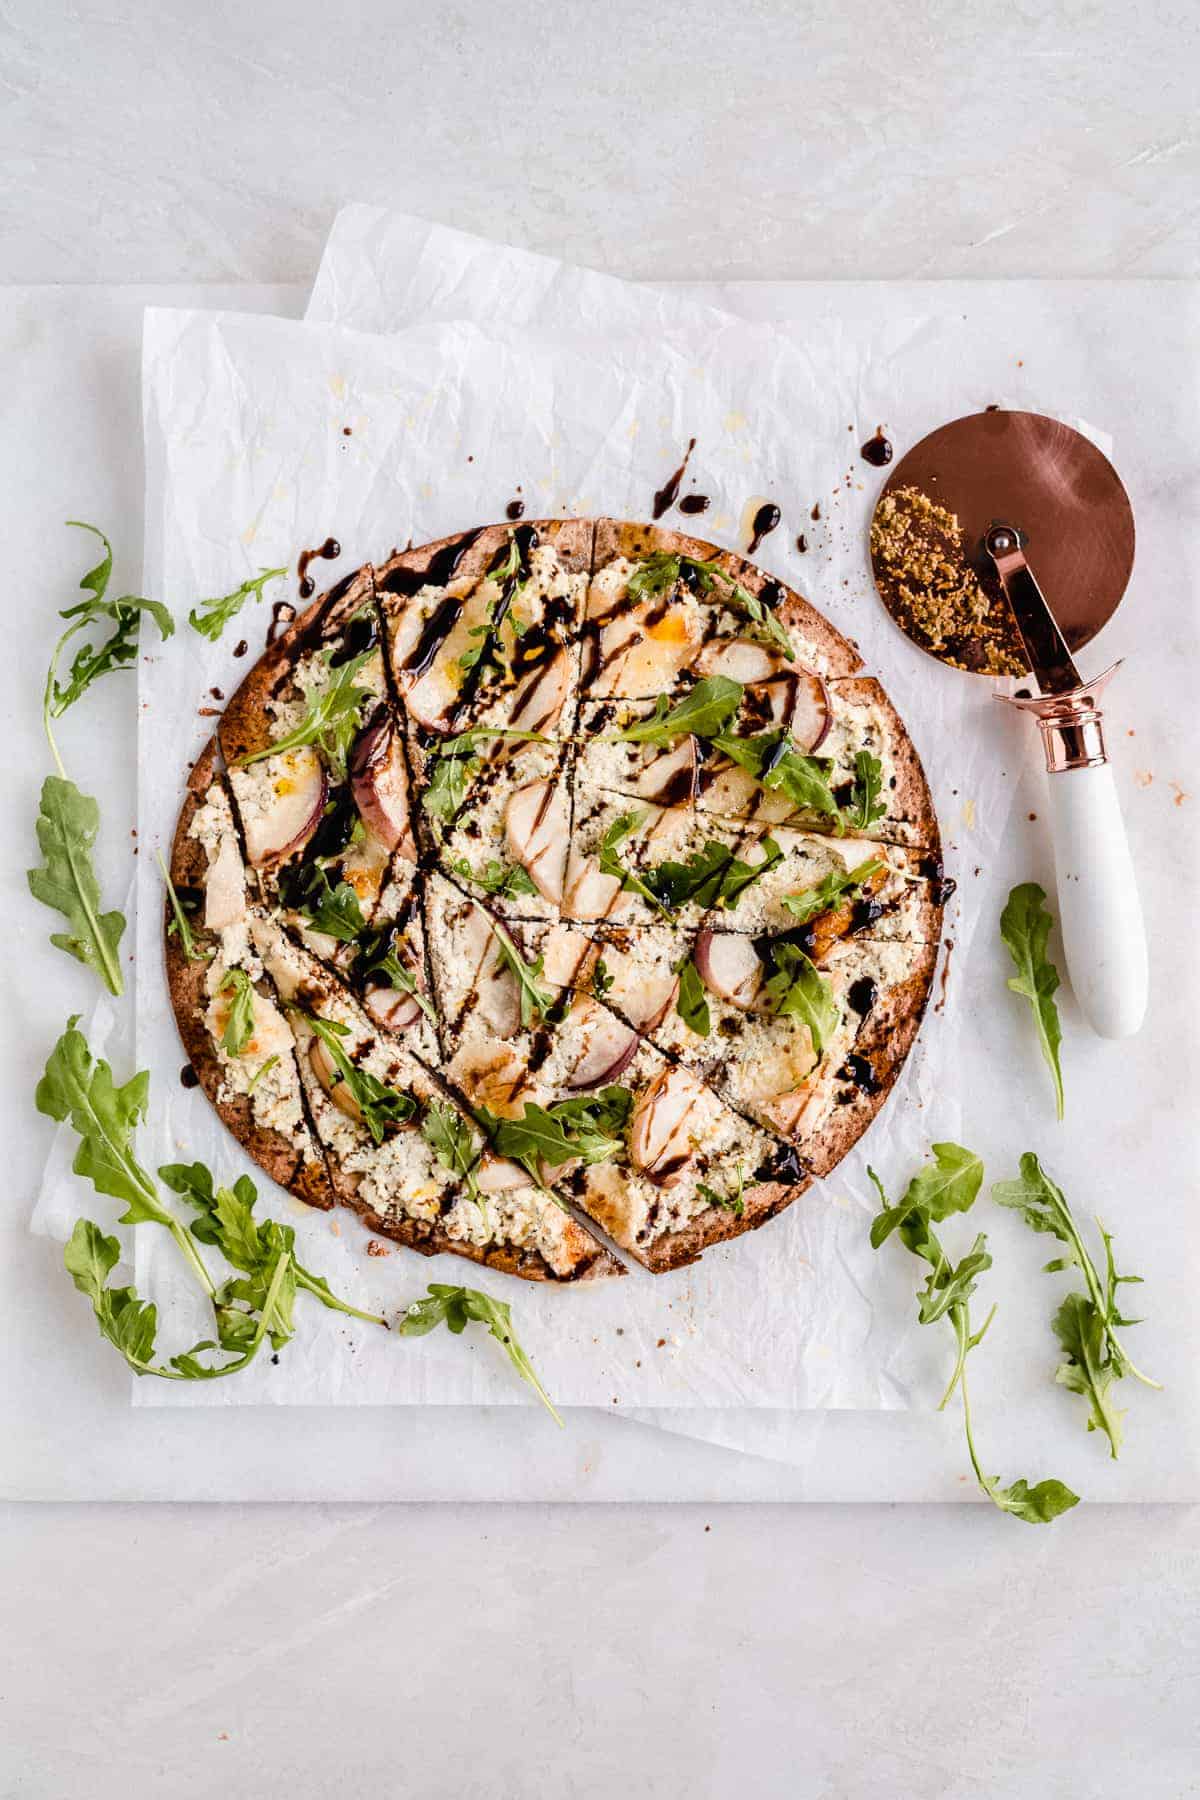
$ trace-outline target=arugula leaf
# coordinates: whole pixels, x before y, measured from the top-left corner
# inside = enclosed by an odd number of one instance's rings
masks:
[[[563,1422],[538,1378],[528,1357],[516,1338],[511,1321],[511,1307],[478,1290],[431,1282],[427,1290],[427,1298],[411,1303],[399,1327],[401,1336],[422,1336],[444,1323],[453,1334],[461,1334],[469,1322],[481,1322],[502,1346],[522,1379],[527,1382],[559,1425]]]
[[[349,882],[342,880],[332,884],[324,867],[319,861],[303,866],[296,880],[283,885],[282,893],[287,902],[305,917],[312,929],[344,943],[355,943],[364,933],[366,926],[357,892]]]
[[[52,934],[50,942],[96,971],[114,997],[123,994],[123,980],[119,960],[119,943],[127,922],[119,911],[100,912],[101,894],[91,857],[99,827],[99,806],[65,777],[48,776],[42,788],[37,834],[45,865],[27,872],[28,885],[33,896],[65,917],[71,930]]]
[[[347,1026],[308,1014],[300,1013],[326,1048],[335,1068],[335,1084],[342,1081],[362,1114],[363,1122],[376,1144],[383,1143],[388,1127],[403,1124],[415,1116],[419,1106],[412,1096],[389,1087],[367,1070],[356,1065],[345,1052],[340,1039],[350,1034]]]
[[[219,598],[203,600],[188,613],[189,623],[196,632],[215,642],[219,639],[225,627],[241,610],[246,601],[252,597],[261,602],[266,584],[287,574],[286,568],[260,569],[258,576],[248,579],[232,592]]]
[[[557,1001],[555,994],[537,984],[544,968],[544,956],[540,956],[531,964],[525,962],[509,934],[499,922],[488,916],[487,922],[498,944],[502,961],[517,980],[519,991],[521,1027],[527,1030],[536,1017],[547,1018]]]
[[[601,873],[618,880],[623,890],[638,893],[656,910],[665,916],[670,917],[670,910],[647,882],[624,865],[617,854],[620,845],[640,827],[647,815],[643,813],[630,812],[619,816],[605,833],[598,852],[598,862]]]
[[[776,1016],[797,1018],[808,1028],[815,1056],[820,1059],[827,1042],[840,1024],[841,1013],[830,985],[799,946],[784,942],[775,942],[770,949],[773,971],[762,984],[762,994],[765,1005]]]
[[[716,560],[704,561],[674,553],[652,552],[632,573],[627,583],[627,594],[636,600],[658,596],[674,588],[686,570],[700,592],[706,594],[712,590],[715,578],[720,572]]]
[[[469,1197],[478,1202],[480,1197],[474,1169],[477,1158],[475,1143],[469,1124],[453,1107],[433,1100],[427,1103],[420,1133],[433,1150],[438,1161],[451,1173],[462,1177]]]
[[[51,1053],[34,1095],[37,1111],[60,1122],[68,1120],[81,1139],[72,1166],[73,1172],[90,1180],[98,1192],[126,1203],[120,1223],[154,1222],[169,1228],[207,1293],[213,1292],[212,1282],[182,1227],[160,1201],[153,1181],[133,1152],[133,1133],[147,1110],[150,1074],[142,1070],[121,1088],[115,1086],[108,1062],[93,1057],[74,1015]]]
[[[400,959],[392,941],[390,929],[386,928],[378,931],[365,933],[360,942],[360,956],[358,971],[363,976],[371,975],[383,978],[395,990],[411,995],[430,1022],[437,1024],[437,1014],[434,1006],[418,986],[416,976]]]
[[[292,730],[256,751],[249,752],[236,760],[234,767],[246,767],[258,761],[314,744],[337,780],[344,781],[347,776],[347,756],[359,729],[362,704],[373,697],[371,689],[354,684],[364,665],[377,653],[370,648],[334,669],[330,663],[335,651],[332,647],[319,655],[322,671],[330,678],[313,680],[304,685],[306,709],[304,717]]]
[[[783,897],[782,906],[801,923],[807,923],[811,919],[835,908],[843,895],[858,888],[884,868],[884,864],[879,858],[871,858],[850,871],[833,871],[816,884],[800,893]]]
[[[931,1323],[948,1316],[955,1334],[956,1358],[951,1378],[939,1406],[943,1410],[957,1387],[961,1389],[964,1427],[969,1457],[979,1489],[1001,1510],[1030,1523],[1048,1523],[1078,1503],[1078,1496],[1056,1479],[1043,1480],[1031,1488],[1023,1478],[1004,1488],[997,1477],[983,1474],[974,1439],[966,1372],[967,1355],[983,1340],[995,1314],[994,1305],[979,1331],[972,1331],[969,1304],[978,1276],[992,1266],[985,1235],[981,1233],[958,1264],[952,1263],[932,1228],[933,1221],[969,1209],[978,1195],[983,1173],[981,1158],[960,1146],[945,1142],[934,1146],[935,1162],[920,1169],[899,1204],[891,1204],[874,1169],[867,1170],[882,1206],[871,1227],[871,1246],[878,1248],[893,1232],[930,1270],[918,1295],[920,1323]]]
[[[797,808],[831,818],[840,832],[844,829],[841,813],[833,794],[829,777],[831,765],[828,760],[800,753],[786,729],[780,728],[746,738],[722,732],[711,739],[713,747],[745,770],[761,786],[768,791],[781,793]]]
[[[267,1057],[255,1072],[248,1084],[245,1091],[248,1097],[255,1088],[272,1067],[279,1063],[280,1057],[278,1053],[273,1053]]]
[[[502,1118],[481,1107],[476,1114],[496,1154],[520,1163],[541,1186],[540,1164],[555,1168],[578,1158],[589,1164],[610,1160],[621,1150],[623,1133],[632,1111],[633,1097],[629,1090],[611,1084],[594,1094],[561,1101],[547,1109],[527,1100],[520,1119]]]
[[[254,1182],[243,1173],[230,1188],[216,1186],[212,1174],[202,1162],[160,1166],[159,1179],[198,1213],[189,1230],[200,1243],[217,1247],[228,1262],[247,1279],[228,1283],[217,1289],[216,1304],[229,1315],[254,1306],[264,1297],[280,1254],[288,1255],[296,1288],[312,1293],[326,1308],[386,1327],[383,1317],[358,1310],[335,1296],[325,1280],[302,1267],[295,1255],[295,1229],[272,1220],[257,1221],[252,1214],[258,1198]],[[234,1331],[244,1331],[245,1327],[234,1324]]]
[[[1021,1156],[1019,1178],[994,1184],[991,1195],[998,1204],[1018,1212],[1033,1231],[1053,1236],[1066,1246],[1066,1254],[1044,1265],[1047,1272],[1079,1269],[1086,1293],[1068,1295],[1054,1317],[1053,1328],[1068,1357],[1055,1373],[1057,1382],[1089,1399],[1088,1429],[1105,1431],[1114,1461],[1120,1448],[1122,1414],[1114,1410],[1108,1397],[1112,1382],[1129,1374],[1151,1388],[1161,1387],[1133,1363],[1115,1329],[1139,1323],[1120,1312],[1118,1290],[1121,1285],[1140,1284],[1140,1277],[1117,1274],[1110,1235],[1096,1220],[1105,1251],[1103,1276],[1088,1251],[1062,1190],[1043,1172],[1035,1153]]]
[[[710,1035],[712,1024],[706,989],[693,960],[689,957],[679,966],[679,986],[676,1001],[676,1012],[686,1025],[699,1036],[706,1038]]]
[[[719,734],[738,711],[744,692],[742,685],[726,677],[718,676],[700,680],[675,707],[669,709],[665,696],[659,696],[654,715],[614,734],[615,740],[635,743],[668,744],[678,737],[688,735],[709,739]]]
[[[253,1036],[255,990],[246,972],[240,968],[232,967],[227,969],[217,989],[218,994],[232,993],[222,1038],[222,1046],[230,1056],[239,1056]]]
[[[143,614],[152,616],[164,641],[174,633],[174,622],[168,609],[160,602],[129,594],[109,601],[106,596],[112,565],[112,549],[106,535],[93,525],[71,519],[67,524],[93,533],[105,545],[102,560],[82,577],[79,586],[91,596],[60,612],[60,617],[70,622],[55,647],[48,672],[44,700],[44,715],[48,717],[60,718],[101,675],[131,666],[136,660],[138,631]],[[76,651],[65,684],[57,680],[57,665],[62,652],[71,638],[106,621],[114,627],[106,641],[81,645]]]
[[[597,998],[603,999],[611,990],[614,984],[614,979],[608,970],[603,958],[599,958],[596,963],[592,975],[591,985],[593,991]]]
[[[780,650],[791,661],[796,661],[796,654],[790,639],[774,613],[759,597],[754,595],[739,583],[733,581],[725,598],[728,605],[744,613],[758,629],[758,635],[770,645]]]
[[[1045,952],[1053,917],[1045,906],[1045,892],[1037,883],[1029,882],[1014,887],[1003,910],[1000,923],[1001,936],[1019,973],[1007,981],[1008,989],[1030,1000],[1044,1057],[1053,1079],[1058,1120],[1064,1118],[1064,1095],[1060,1061],[1061,1025],[1053,996],[1059,985],[1059,974]]]
[[[764,858],[754,865],[743,862],[726,846],[712,839],[683,863],[668,860],[650,871],[647,879],[652,889],[668,907],[675,909],[692,900],[701,906],[733,910],[745,890],[783,858],[783,850],[771,836],[763,839]]]
[[[473,870],[468,860],[463,857],[451,861],[449,866],[452,873],[477,886],[487,893],[506,898],[536,893],[536,886],[522,865],[506,865],[498,859],[490,859],[481,870]]]
[[[495,739],[546,743],[545,734],[511,729],[477,727],[445,739],[431,760],[427,784],[422,795],[422,806],[431,816],[449,824],[462,806],[471,783],[482,765],[482,758],[475,753],[481,743]]]
[[[191,925],[168,870],[161,851],[158,851],[157,858],[166,888],[173,917],[167,928],[167,935],[177,935],[186,960],[190,962],[206,962],[215,954],[211,948],[197,948]]]
[[[851,829],[865,831],[888,812],[887,803],[880,798],[882,790],[882,762],[868,751],[859,751],[855,758],[855,771],[850,804],[843,815],[845,825]]]
[[[743,1166],[739,1163],[736,1169],[735,1185],[732,1191],[724,1195],[704,1183],[698,1183],[697,1191],[700,1196],[708,1205],[729,1209],[739,1218],[744,1215],[744,1194],[745,1182]]]

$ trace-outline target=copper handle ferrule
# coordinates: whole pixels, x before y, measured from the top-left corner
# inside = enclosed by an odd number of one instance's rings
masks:
[[[1100,766],[1108,761],[1099,698],[1120,665],[1119,661],[1096,678],[1064,693],[1046,694],[1024,698],[1003,694],[996,697],[1035,717],[1041,734],[1047,771],[1053,774],[1075,769]]]

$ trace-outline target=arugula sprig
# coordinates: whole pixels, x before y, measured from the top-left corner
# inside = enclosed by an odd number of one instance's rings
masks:
[[[477,1158],[475,1140],[467,1120],[450,1105],[432,1099],[426,1104],[420,1132],[443,1167],[461,1178],[469,1197],[482,1207],[482,1198],[474,1171]]]
[[[543,734],[509,728],[491,728],[477,727],[445,739],[432,757],[426,786],[422,795],[422,806],[432,817],[448,825],[461,808],[471,783],[482,766],[483,759],[478,753],[478,745],[496,739],[532,742],[547,742]]]
[[[739,1163],[736,1168],[733,1186],[724,1194],[704,1183],[699,1183],[697,1187],[698,1194],[707,1204],[732,1211],[735,1217],[741,1218],[744,1214],[744,1200],[745,1178],[743,1165]]]
[[[43,725],[58,774],[47,777],[42,788],[36,832],[44,864],[26,873],[32,896],[64,916],[70,929],[50,935],[53,944],[95,971],[115,997],[124,993],[118,950],[126,922],[119,910],[104,912],[92,855],[99,828],[99,806],[69,779],[51,726],[104,674],[130,667],[136,658],[139,626],[144,613],[152,616],[164,640],[172,634],[175,625],[165,605],[137,596],[106,597],[112,568],[112,547],[102,531],[79,520],[67,523],[96,535],[105,548],[101,560],[81,577],[80,586],[88,597],[59,613],[68,623],[52,653],[43,690]],[[113,627],[107,639],[86,642],[77,648],[65,681],[58,678],[58,665],[65,648],[75,637],[107,623]]]
[[[386,928],[380,931],[367,931],[360,940],[359,957],[357,972],[362,977],[370,976],[378,978],[375,985],[382,985],[384,981],[395,990],[410,995],[430,1022],[436,1024],[437,1014],[434,1005],[420,989],[415,975],[401,960],[392,940],[390,931]]]
[[[1045,905],[1045,891],[1035,882],[1014,886],[1002,913],[1000,924],[1001,936],[1018,972],[1006,982],[1009,989],[1030,1001],[1042,1051],[1053,1081],[1058,1121],[1064,1118],[1064,1093],[1060,1059],[1061,1027],[1057,1006],[1053,997],[1059,985],[1059,974],[1045,952],[1053,917]]]
[[[843,896],[860,888],[884,868],[884,864],[879,858],[871,858],[848,871],[832,871],[813,886],[796,894],[784,896],[782,906],[801,924],[837,907]]]
[[[496,1300],[479,1290],[439,1283],[429,1283],[426,1299],[411,1303],[398,1328],[401,1336],[422,1336],[443,1324],[454,1334],[461,1334],[470,1322],[481,1322],[505,1350],[514,1367],[560,1426],[564,1423],[537,1376],[530,1360],[518,1341],[512,1328],[510,1304]]]
[[[177,936],[187,962],[209,961],[214,953],[211,948],[203,949],[197,947],[191,923],[171,877],[161,851],[158,851],[157,859],[164,881],[173,917],[167,928],[168,935]]]
[[[255,1013],[254,1007],[255,991],[247,972],[237,967],[230,967],[225,972],[217,988],[218,994],[231,994],[226,1020],[222,1035],[222,1045],[229,1056],[239,1056],[253,1037]]]
[[[626,592],[635,599],[654,597],[670,591],[684,578],[703,595],[711,594],[717,587],[719,601],[744,615],[762,638],[794,661],[795,653],[789,638],[770,608],[724,570],[715,559],[707,561],[672,552],[654,552],[644,560],[629,578]]]
[[[363,1122],[376,1144],[382,1143],[389,1128],[407,1123],[418,1111],[417,1101],[411,1095],[389,1087],[366,1069],[354,1063],[345,1051],[341,1040],[350,1034],[348,1026],[296,1010],[325,1048],[334,1067],[333,1085],[343,1084],[362,1115]]]
[[[711,739],[713,747],[747,772],[756,783],[767,791],[780,793],[796,807],[830,819],[839,836],[845,831],[845,820],[834,796],[830,782],[831,764],[829,760],[799,752],[786,728],[776,729],[746,738],[720,732]]]
[[[614,741],[667,745],[679,737],[689,735],[709,739],[720,733],[736,714],[744,694],[743,685],[729,678],[718,676],[701,679],[678,704],[672,707],[664,694],[659,696],[652,715],[613,734]]]
[[[849,806],[842,812],[845,828],[864,832],[887,814],[887,804],[882,798],[882,761],[868,751],[858,751],[855,757],[855,770]]]
[[[762,984],[762,998],[767,1009],[776,1016],[796,1018],[809,1029],[814,1055],[819,1059],[841,1020],[841,1012],[831,986],[804,951],[798,945],[777,941],[770,946],[771,972]]]
[[[676,1000],[676,1012],[683,1022],[698,1036],[706,1038],[710,1035],[712,1027],[711,1015],[705,986],[692,958],[688,957],[678,966],[679,984]]]
[[[599,870],[619,881],[624,889],[640,894],[660,914],[671,919],[682,905],[693,901],[704,908],[734,909],[743,892],[783,858],[783,850],[774,838],[768,836],[763,839],[763,860],[753,866],[741,860],[728,846],[712,839],[682,862],[670,859],[648,870],[644,876],[628,868],[617,854],[621,845],[640,828],[647,815],[635,812],[620,815],[607,830],[598,850]]]
[[[559,1101],[548,1108],[526,1101],[520,1119],[503,1118],[480,1106],[475,1114],[495,1153],[524,1167],[538,1187],[542,1186],[541,1165],[554,1168],[578,1159],[589,1165],[610,1160],[620,1152],[633,1107],[633,1093],[617,1085],[607,1085],[595,1093]]]
[[[956,1347],[955,1365],[938,1410],[945,1408],[957,1387],[961,1390],[965,1433],[970,1461],[979,1488],[997,1508],[1030,1523],[1048,1523],[1078,1503],[1078,1496],[1057,1479],[1045,1479],[1031,1487],[1023,1478],[1004,1488],[997,1476],[985,1476],[975,1446],[966,1373],[967,1356],[981,1343],[996,1313],[994,1305],[979,1330],[972,1330],[969,1304],[979,1275],[992,1265],[985,1234],[978,1234],[968,1253],[956,1264],[952,1262],[932,1227],[954,1213],[965,1213],[973,1206],[983,1181],[982,1159],[952,1142],[933,1144],[934,1160],[916,1173],[900,1203],[891,1204],[874,1169],[867,1170],[882,1206],[872,1223],[869,1241],[877,1249],[895,1232],[908,1250],[928,1265],[929,1273],[917,1297],[919,1322],[929,1324],[947,1316],[952,1324]]]
[[[1055,1315],[1052,1326],[1067,1357],[1056,1372],[1056,1381],[1089,1401],[1087,1429],[1102,1431],[1109,1442],[1111,1458],[1116,1460],[1121,1443],[1123,1413],[1115,1410],[1111,1396],[1112,1384],[1128,1374],[1152,1389],[1162,1386],[1140,1370],[1128,1355],[1115,1330],[1141,1322],[1121,1315],[1118,1292],[1120,1285],[1140,1284],[1141,1277],[1117,1273],[1110,1234],[1096,1221],[1103,1246],[1103,1271],[1091,1257],[1062,1190],[1045,1174],[1035,1153],[1027,1152],[1021,1157],[1019,1178],[994,1184],[991,1197],[999,1204],[1019,1213],[1034,1232],[1052,1235],[1066,1246],[1066,1253],[1044,1265],[1046,1273],[1078,1268],[1086,1291],[1067,1295]]]
[[[302,719],[292,730],[261,748],[242,755],[233,766],[246,767],[264,759],[311,745],[316,747],[337,780],[344,781],[347,775],[347,757],[359,729],[362,704],[373,697],[371,688],[354,685],[363,667],[376,653],[370,648],[335,668],[331,664],[334,648],[319,653],[320,672],[303,683],[306,710]]]
[[[538,892],[536,886],[521,864],[506,864],[496,858],[490,859],[479,869],[473,869],[466,856],[450,861],[450,871],[462,879],[499,898],[513,898]]]
[[[194,630],[214,643],[219,639],[226,625],[236,616],[251,597],[261,602],[266,584],[287,574],[287,568],[260,569],[258,576],[249,578],[232,592],[220,597],[200,601],[197,606],[189,611],[189,623]]]
[[[536,1017],[546,1019],[556,1004],[557,995],[538,984],[544,969],[544,956],[538,956],[532,964],[525,961],[507,930],[489,915],[487,922],[497,942],[502,962],[515,978],[519,988],[520,1016],[522,1029],[528,1029]]]

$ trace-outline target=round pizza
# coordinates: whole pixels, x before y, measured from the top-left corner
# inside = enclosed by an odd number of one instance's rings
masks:
[[[168,929],[165,952],[174,1011],[194,1071],[226,1124],[273,1179],[314,1207],[351,1207],[371,1230],[427,1254],[450,1252],[530,1280],[577,1281],[626,1273],[618,1249],[656,1273],[693,1261],[707,1246],[764,1224],[835,1166],[881,1107],[916,1036],[931,985],[946,893],[936,817],[918,757],[896,712],[853,648],[809,603],[735,554],[669,530],[600,518],[487,526],[362,567],[316,600],[264,654],[225,709],[217,734],[193,768],[173,847],[172,879],[187,927]]]

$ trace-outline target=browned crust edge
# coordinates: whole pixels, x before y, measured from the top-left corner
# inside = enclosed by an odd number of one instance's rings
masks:
[[[852,1054],[868,1059],[881,1085],[874,1094],[858,1093],[853,1103],[836,1105],[834,1112],[813,1138],[797,1144],[797,1152],[819,1178],[829,1174],[866,1132],[890,1096],[923,1022],[934,980],[940,945],[936,940],[920,947],[915,969],[905,980],[888,990],[883,1003],[870,1013],[852,1047]]]
[[[926,851],[940,851],[941,833],[932,795],[920,757],[909,731],[894,704],[877,678],[869,675],[834,680],[829,683],[835,691],[848,692],[854,701],[876,707],[884,716],[888,738],[888,749],[896,777],[896,784],[890,793],[889,808],[897,822],[910,823],[919,835],[919,844]],[[884,819],[879,823],[885,835],[888,821]]]
[[[811,1181],[799,1183],[761,1183],[743,1195],[744,1210],[741,1218],[726,1209],[711,1209],[681,1229],[664,1235],[644,1251],[633,1249],[629,1252],[653,1274],[666,1273],[697,1261],[705,1249],[714,1244],[731,1240],[758,1229],[787,1208],[809,1188]]]
[[[785,597],[776,609],[782,624],[819,650],[826,660],[828,677],[851,677],[864,666],[859,651],[811,603],[784,582],[770,575],[737,553],[673,529],[608,518],[596,519],[593,572],[620,555],[635,560],[656,552],[682,555],[695,560],[714,561],[756,597],[772,582],[784,589]]]
[[[334,1205],[334,1193],[323,1158],[319,1163],[308,1161],[290,1140],[255,1119],[250,1098],[245,1095],[222,1096],[223,1072],[204,1019],[207,1003],[205,983],[206,964],[188,962],[176,936],[166,933],[172,918],[168,901],[164,900],[164,956],[167,985],[179,1034],[191,1066],[212,1106],[244,1150],[273,1181],[313,1206],[326,1211]],[[170,857],[171,878],[176,887],[204,888],[208,863],[202,845],[187,835],[192,822],[217,774],[215,738],[202,751],[189,776],[187,794],[176,829]]]

